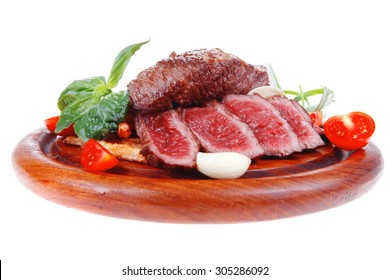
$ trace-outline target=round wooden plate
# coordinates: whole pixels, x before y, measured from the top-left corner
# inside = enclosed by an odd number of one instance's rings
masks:
[[[122,162],[115,168],[107,172],[91,173],[82,169],[79,160],[80,148],[63,144],[61,138],[57,138],[42,128],[25,137],[16,147],[13,154],[13,164],[17,175],[21,182],[38,195],[57,203],[95,213],[122,218],[163,222],[192,223],[225,223],[257,221],[290,217],[322,210],[337,206],[355,199],[368,191],[380,177],[383,167],[383,158],[379,149],[372,142],[362,150],[352,152],[344,152],[328,144],[315,150],[295,154],[285,159],[265,158],[253,163],[248,171],[242,178],[231,180],[212,180],[196,172],[184,174],[175,174],[140,163]]]

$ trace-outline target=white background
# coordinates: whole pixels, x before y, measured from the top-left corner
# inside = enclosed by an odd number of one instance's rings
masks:
[[[337,208],[300,217],[266,222],[224,225],[178,225],[124,220],[100,216],[61,206],[33,194],[18,181],[13,171],[11,157],[12,150],[21,138],[42,125],[45,118],[58,114],[56,103],[59,94],[72,80],[108,74],[116,54],[127,45],[151,38],[151,42],[145,46],[133,57],[118,89],[125,89],[127,82],[143,69],[168,56],[171,51],[182,52],[190,49],[219,47],[253,64],[272,62],[282,86],[295,90],[301,82],[305,90],[324,84],[335,91],[336,101],[328,111],[329,115],[356,110],[365,111],[373,116],[378,126],[373,141],[381,150],[386,161],[389,151],[387,144],[389,91],[388,85],[390,58],[389,30],[390,22],[386,1],[175,1],[37,1],[2,1],[0,5],[0,74],[1,154],[0,221],[0,255],[3,279],[124,279],[129,277],[121,276],[122,268],[144,266],[153,268],[182,266],[212,269],[216,266],[270,266],[270,279],[390,279],[389,262],[390,241],[389,220],[390,206],[389,175],[386,169],[377,185],[363,197]],[[213,279],[209,276],[192,279]]]

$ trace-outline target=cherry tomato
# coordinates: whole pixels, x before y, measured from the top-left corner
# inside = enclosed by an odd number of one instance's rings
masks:
[[[114,167],[119,164],[119,160],[100,144],[95,140],[91,138],[85,144],[81,152],[81,163],[84,168],[89,171],[105,171],[110,169]]]
[[[367,145],[369,141],[375,130],[375,123],[373,119],[368,115],[362,112],[351,112],[350,114],[344,115],[333,116],[326,121],[324,125],[324,131],[329,141],[337,147],[346,150],[356,150],[362,148]]]
[[[67,128],[63,129],[61,132],[57,133],[55,133],[56,126],[59,119],[59,116],[55,116],[47,119],[44,121],[46,126],[51,132],[56,134],[60,136],[71,136],[76,135],[74,130],[74,126],[73,124]]]
[[[323,115],[322,111],[314,111],[316,112],[312,112],[309,114],[312,121],[313,125],[320,126],[322,126],[323,119]]]

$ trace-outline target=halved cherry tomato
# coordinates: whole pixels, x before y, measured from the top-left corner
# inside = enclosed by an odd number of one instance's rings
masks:
[[[119,164],[119,160],[100,144],[95,140],[91,138],[85,144],[81,152],[81,163],[83,167],[87,170],[92,171],[105,171],[110,169],[114,167]]]
[[[351,112],[350,114],[344,115],[333,116],[326,121],[324,125],[324,131],[329,141],[337,147],[346,150],[356,150],[362,148],[367,145],[375,130],[375,123],[373,119],[368,115],[362,112]]]
[[[320,126],[318,127],[322,126],[323,119],[323,115],[322,111],[314,111],[309,114],[312,121],[313,125]]]
[[[44,121],[47,128],[53,133],[57,134],[57,135],[66,137],[67,136],[71,136],[76,135],[75,133],[74,126],[73,124],[67,128],[63,129],[61,132],[57,133],[55,133],[56,126],[60,116],[57,116],[46,119],[45,121]]]

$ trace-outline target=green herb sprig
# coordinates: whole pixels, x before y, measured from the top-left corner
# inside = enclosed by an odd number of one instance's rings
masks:
[[[116,131],[119,123],[123,121],[129,106],[128,94],[127,91],[115,91],[111,90],[116,87],[122,76],[131,58],[142,46],[151,40],[142,42],[133,44],[125,48],[117,55],[110,72],[107,83],[104,76],[93,77],[81,80],[75,80],[61,92],[57,105],[61,112],[60,118],[56,127],[56,132],[59,132],[68,127],[73,123],[77,136],[85,141],[90,138],[101,139],[108,135],[111,131]]]
[[[299,91],[296,91],[283,89],[279,83],[271,64],[270,63],[267,67],[270,80],[272,84],[282,90],[286,95],[290,95],[294,96],[294,100],[298,101],[304,107],[307,112],[319,112],[329,105],[334,101],[334,92],[325,86],[320,88],[312,89],[313,90],[303,91],[302,85],[299,85]],[[312,104],[310,98],[318,95],[322,95],[320,101],[316,104]]]

